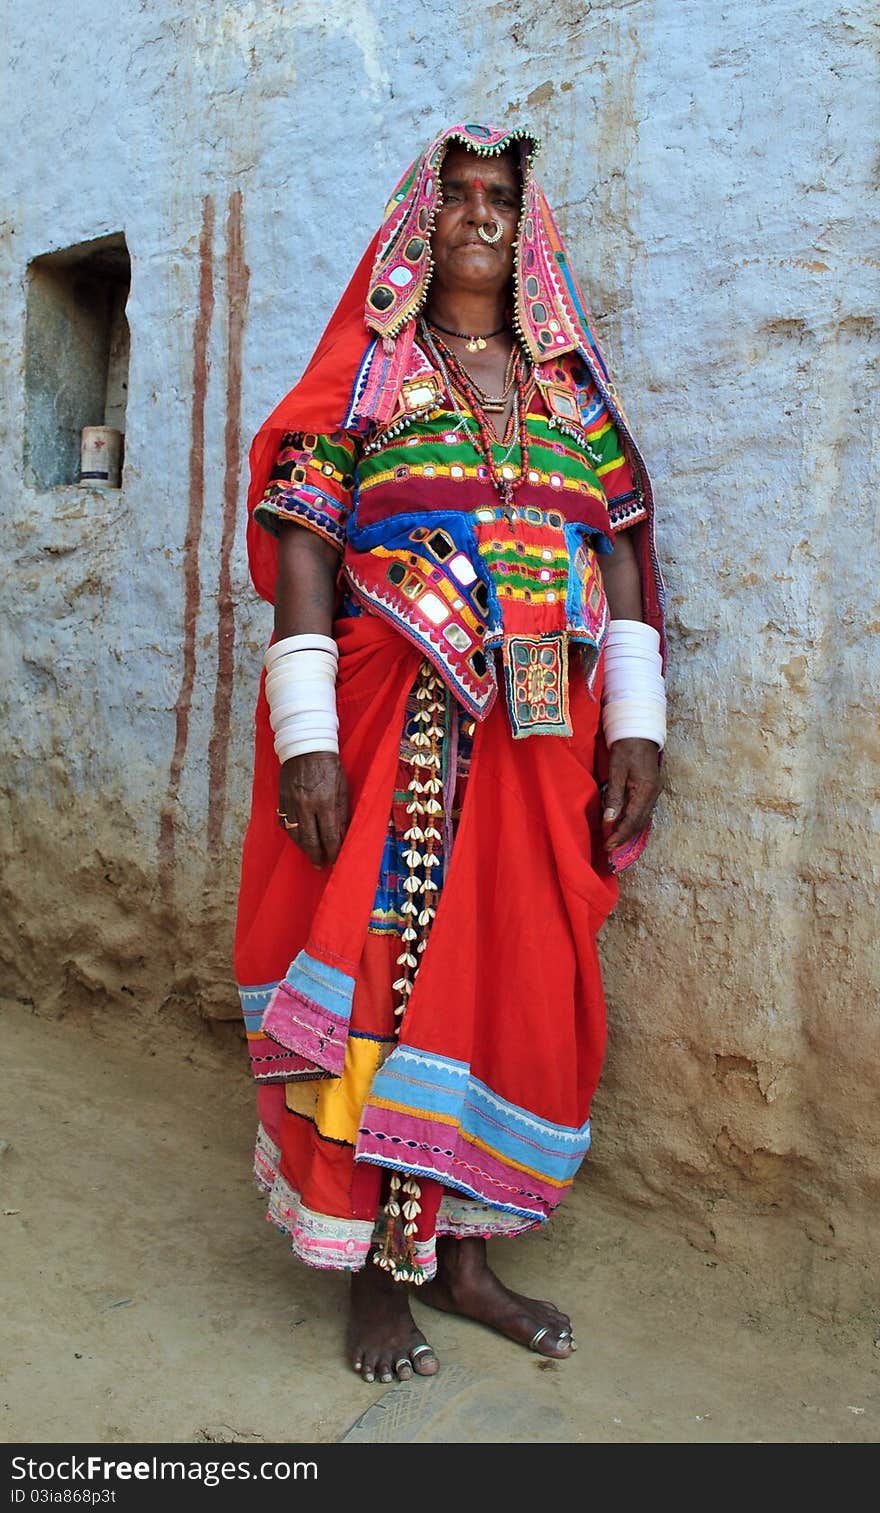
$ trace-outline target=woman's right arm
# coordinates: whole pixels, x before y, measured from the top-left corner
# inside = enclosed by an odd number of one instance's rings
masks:
[[[287,817],[290,837],[318,868],[336,860],[349,822],[348,788],[338,754],[327,752],[315,752],[292,757],[280,767],[278,812]],[[339,549],[313,531],[286,521],[279,526],[277,578],[275,600],[275,640],[307,632],[332,637],[339,561]]]

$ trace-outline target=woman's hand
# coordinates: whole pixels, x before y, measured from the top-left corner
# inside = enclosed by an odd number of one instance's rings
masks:
[[[662,786],[658,757],[658,747],[653,741],[637,738],[625,738],[612,743],[609,754],[609,774],[604,802],[603,819],[604,845],[609,852],[627,843],[648,824]]]
[[[316,752],[290,758],[281,766],[279,784],[279,823],[318,869],[335,861],[340,851],[350,818],[349,797],[346,779],[338,754],[326,752]]]

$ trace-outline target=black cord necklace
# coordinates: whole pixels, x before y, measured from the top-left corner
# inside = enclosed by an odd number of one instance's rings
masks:
[[[430,318],[428,324],[445,335],[450,335],[465,341],[467,351],[472,352],[484,350],[489,339],[503,333],[507,328],[506,323],[496,330],[489,333],[485,336],[471,335],[446,328]]]

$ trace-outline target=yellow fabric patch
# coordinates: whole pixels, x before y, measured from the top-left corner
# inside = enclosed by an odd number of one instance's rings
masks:
[[[287,1109],[314,1120],[317,1105],[318,1091],[323,1084],[322,1080],[317,1079],[312,1081],[300,1081],[288,1082],[285,1086],[285,1101]]]
[[[375,1074],[391,1047],[378,1041],[349,1035],[346,1043],[345,1064],[341,1077],[288,1083],[285,1090],[285,1100],[288,1108],[313,1120],[320,1135],[356,1145],[361,1114]]]

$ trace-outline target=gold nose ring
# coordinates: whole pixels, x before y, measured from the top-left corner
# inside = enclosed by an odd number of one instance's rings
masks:
[[[488,244],[493,245],[499,241],[503,233],[503,227],[498,222],[493,220],[478,228],[478,234],[481,239]],[[490,225],[494,230],[491,234],[488,229]]]

